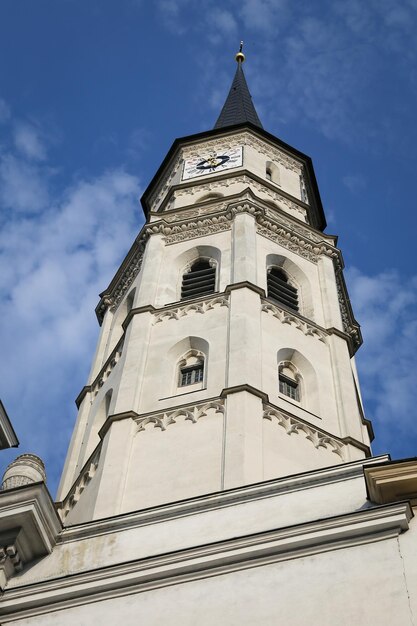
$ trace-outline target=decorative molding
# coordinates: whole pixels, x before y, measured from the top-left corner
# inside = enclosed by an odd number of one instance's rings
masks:
[[[233,134],[228,136],[224,136],[210,140],[205,139],[205,140],[186,146],[182,147],[183,158],[187,159],[201,156],[202,151],[205,153],[213,150],[224,149],[230,149],[234,147],[238,144],[244,144],[246,139],[247,133],[241,133],[237,134]]]
[[[109,377],[113,369],[116,365],[120,359],[122,354],[124,342],[124,335],[118,342],[115,347],[98,374],[91,385],[90,390],[94,397],[97,396],[100,389],[104,384]]]
[[[178,170],[182,163],[182,155],[180,154],[175,160],[167,174],[163,177],[155,191],[152,195],[149,200],[149,204],[152,210],[154,205],[158,205],[166,194],[168,189],[170,186],[174,177],[177,175]]]
[[[193,312],[203,314],[207,311],[214,309],[216,305],[229,307],[229,297],[222,295],[220,296],[211,297],[204,300],[197,301],[181,306],[169,307],[171,308],[166,307],[161,313],[155,313],[155,318],[154,325],[168,319],[173,319],[177,320],[188,315],[189,313]]]
[[[275,418],[280,426],[282,426],[288,435],[297,434],[301,433],[313,444],[316,449],[323,448],[327,449],[329,448],[344,461],[343,449],[345,445],[342,441],[338,441],[327,433],[313,427],[302,420],[286,414],[274,408],[270,405],[264,405],[264,409],[263,418],[271,421]]]
[[[245,132],[238,133],[209,140],[204,140],[190,146],[185,146],[182,150],[182,154],[184,158],[191,158],[196,156],[200,156],[202,151],[206,152],[215,149],[221,148],[228,149],[234,147],[238,144],[251,147],[265,156],[267,160],[271,160],[301,175],[303,167],[302,163],[288,154],[283,150],[278,149],[275,145],[265,139],[256,137],[253,133]]]
[[[320,330],[314,325],[302,319],[298,316],[275,304],[264,301],[262,304],[261,310],[272,315],[284,324],[288,324],[294,326],[303,332],[307,336],[311,336],[326,344],[326,334],[324,331]]]
[[[16,488],[0,491],[0,589],[3,590],[9,579],[31,562],[50,553],[55,545],[57,537],[62,529],[61,523],[53,502],[44,482],[37,482],[24,485]]]
[[[79,500],[83,491],[91,481],[95,474],[98,466],[101,452],[102,443],[100,443],[96,448],[81,471],[77,479],[62,502],[57,505],[57,509],[61,519],[63,522],[71,510],[72,510]]]
[[[101,369],[91,384],[83,387],[76,399],[77,408],[80,408],[82,402],[88,393],[93,393],[95,398],[97,395],[99,390],[104,384],[110,375],[112,370],[120,359],[122,353],[125,335],[123,334]]]
[[[303,164],[283,151],[278,149],[270,143],[263,140],[252,135],[246,134],[245,140],[245,144],[253,148],[265,156],[267,160],[271,160],[276,163],[278,163],[284,167],[301,175],[303,171]]]
[[[229,203],[228,201],[219,202],[219,199],[214,199],[206,205],[194,208],[179,209],[165,209],[162,213],[152,214],[159,219],[163,218],[164,221],[170,224],[177,221],[193,219],[213,213],[218,213],[226,210]]]
[[[114,312],[117,308],[123,299],[140,270],[147,241],[151,233],[145,227],[142,231],[133,245],[134,252],[129,260],[120,267],[120,273],[116,274],[115,278],[112,282],[108,290],[104,292],[96,309],[96,314],[101,325],[105,314],[109,307]]]
[[[297,254],[315,263],[317,263],[321,254],[330,257],[334,262],[337,267],[341,265],[341,260],[340,251],[324,241],[319,242],[313,241],[299,233],[296,234],[293,228],[291,229],[285,225],[263,218],[258,218],[257,232],[261,235],[279,244]]]
[[[335,272],[336,284],[338,299],[344,332],[345,331],[352,340],[354,348],[354,352],[359,348],[362,343],[362,337],[359,324],[355,320],[348,295],[341,268],[337,268]]]
[[[213,234],[223,231],[230,230],[231,225],[225,216],[220,216],[219,218],[215,217],[197,222],[192,222],[188,224],[183,228],[178,228],[177,232],[167,235],[165,239],[167,244],[168,245]],[[176,227],[172,227],[171,231],[175,231]]]
[[[305,222],[307,213],[307,208],[304,203],[300,200],[291,199],[287,194],[278,188],[274,188],[266,181],[256,180],[255,175],[251,175],[247,173],[233,173],[224,178],[218,178],[214,180],[199,184],[195,183],[186,187],[179,187],[174,190],[175,197],[194,196],[197,192],[199,195],[203,193],[207,194],[213,191],[217,191],[222,188],[228,188],[234,185],[246,185],[254,188],[258,191],[267,195],[271,200],[277,204],[277,208],[283,208],[279,205],[283,205],[289,210],[299,214],[301,221]],[[225,198],[221,196],[218,200],[217,206],[221,209],[226,203]],[[268,202],[264,197],[264,201]]]
[[[417,461],[415,458],[396,461],[387,461],[378,465],[366,466],[363,467],[368,496],[371,501],[378,504],[384,504],[401,501],[409,500],[414,507],[417,503]]]
[[[381,456],[347,462],[316,469],[299,474],[281,477],[248,485],[241,486],[196,497],[155,506],[149,509],[141,509],[114,517],[98,519],[72,526],[65,527],[59,539],[59,543],[66,543],[85,539],[90,540],[96,537],[137,528],[162,521],[168,522],[202,512],[208,512],[232,506],[236,508],[240,505],[245,505],[259,500],[272,499],[280,496],[313,488],[318,488],[336,484],[350,480],[362,479],[364,467],[373,467],[389,461],[389,455]],[[229,388],[231,393],[238,388]]]
[[[353,315],[342,274],[343,261],[339,250],[313,230],[300,224],[295,224],[281,216],[262,206],[262,200],[254,199],[250,191],[245,191],[241,198],[229,203],[222,202],[223,212],[197,219],[183,219],[174,224],[167,223],[163,217],[160,221],[146,225],[137,240],[138,248],[129,263],[127,263],[114,287],[102,299],[97,309],[100,320],[108,306],[115,310],[140,270],[143,254],[147,239],[153,234],[161,234],[168,245],[229,230],[236,214],[245,212],[253,215],[257,222],[257,233],[316,264],[322,255],[331,258],[334,264],[342,321],[344,330],[353,342],[353,354],[362,342],[360,328]]]
[[[176,418],[183,417],[195,424],[200,418],[205,417],[210,409],[214,409],[216,413],[224,413],[225,411],[223,400],[219,399],[218,400],[208,401],[210,402],[204,401],[193,406],[189,405],[172,410],[161,412],[153,413],[136,417],[134,420],[138,425],[137,432],[144,430],[147,424],[152,423],[155,428],[160,428],[163,432],[170,425],[176,423]]]
[[[146,558],[136,559],[67,576],[59,576],[35,583],[28,588],[18,587],[5,590],[0,607],[1,624],[13,623],[20,618],[30,618],[52,610],[63,610],[98,600],[105,600],[209,577],[314,555],[338,549],[364,545],[377,541],[394,538],[408,530],[413,513],[408,502],[381,506],[287,527],[227,538],[220,541],[189,547],[182,550],[168,551]]]

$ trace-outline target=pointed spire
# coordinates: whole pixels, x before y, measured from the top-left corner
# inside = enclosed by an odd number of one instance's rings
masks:
[[[242,67],[245,57],[242,51],[243,45],[241,41],[239,52],[235,56],[238,66],[227,98],[220,114],[214,127],[215,129],[249,122],[261,128],[263,128],[255,109],[247,84]]]

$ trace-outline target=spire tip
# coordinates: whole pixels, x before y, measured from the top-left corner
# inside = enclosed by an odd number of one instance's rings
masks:
[[[245,56],[242,51],[243,49],[243,41],[241,41],[240,44],[239,52],[235,55],[235,58],[238,63],[243,63],[245,60]]]

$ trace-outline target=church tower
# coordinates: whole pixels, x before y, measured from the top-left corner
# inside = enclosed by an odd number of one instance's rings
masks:
[[[171,626],[254,626],[415,625],[417,612],[416,534],[413,517],[417,506],[417,458],[391,462],[389,456],[370,457],[371,426],[363,414],[353,356],[361,343],[361,333],[352,312],[343,277],[343,260],[335,237],[324,233],[325,219],[310,158],[263,130],[243,75],[243,51],[239,51],[232,87],[213,130],[176,140],[141,199],[147,221],[96,307],[101,331],[88,382],[77,398],[79,412],[55,504],[47,490],[43,461],[31,453],[19,456],[6,470],[0,492],[0,616],[2,626],[72,626],[76,624]],[[10,435],[7,446],[18,442]]]
[[[364,418],[353,357],[361,342],[360,328],[354,319],[343,277],[343,260],[335,237],[324,233],[325,219],[311,159],[265,131],[253,105],[243,71],[244,54],[236,54],[237,68],[229,94],[213,130],[175,140],[141,200],[147,221],[96,308],[101,332],[89,379],[77,400],[79,412],[58,495],[65,523],[75,524],[366,458],[372,434],[370,423]]]

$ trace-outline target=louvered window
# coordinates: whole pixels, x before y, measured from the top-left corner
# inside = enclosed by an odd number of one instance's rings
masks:
[[[299,401],[299,387],[298,382],[280,373],[279,376],[279,389],[280,393],[284,394],[294,400]]]
[[[199,363],[195,365],[190,367],[185,367],[180,369],[180,375],[179,386],[185,386],[194,384],[203,381],[204,371],[204,363]]]
[[[273,267],[268,271],[267,280],[267,285],[268,297],[279,302],[296,311],[298,311],[298,298],[297,289],[290,284],[285,274],[281,269]]]
[[[215,292],[216,271],[215,267],[211,267],[208,261],[204,260],[197,260],[192,266],[189,272],[183,275],[181,294],[181,299],[188,299],[206,295]]]

